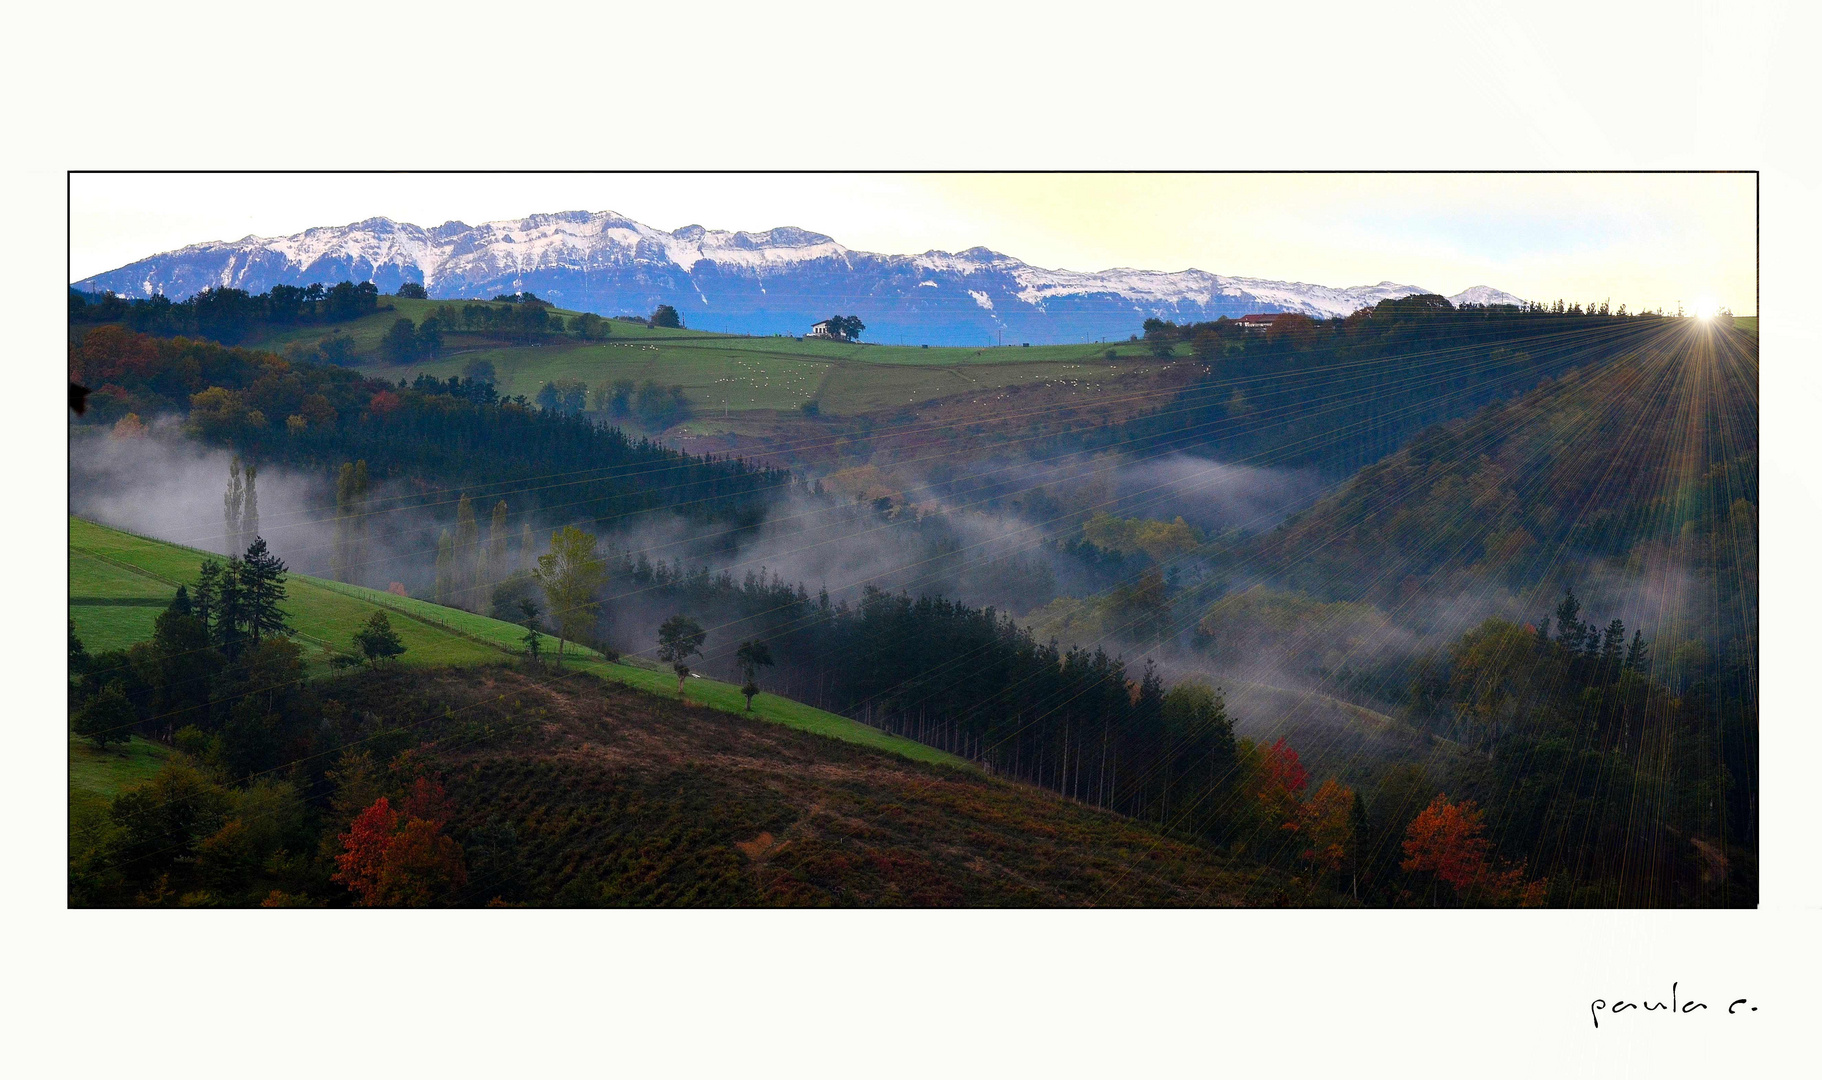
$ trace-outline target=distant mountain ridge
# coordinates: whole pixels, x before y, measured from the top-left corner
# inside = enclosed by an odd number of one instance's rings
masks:
[[[691,225],[667,233],[612,212],[571,211],[475,225],[453,221],[429,228],[378,217],[340,227],[316,227],[291,236],[202,243],[156,255],[75,283],[74,287],[135,297],[161,293],[175,301],[212,286],[260,291],[279,285],[371,280],[387,293],[407,282],[422,282],[433,298],[475,298],[527,290],[570,309],[643,315],[662,302],[674,305],[691,327],[737,333],[803,333],[816,321],[838,313],[861,316],[868,340],[955,345],[1021,342],[1044,343],[1127,337],[1153,316],[1182,323],[1257,312],[1297,312],[1323,318],[1429,289],[1391,282],[1344,288],[1213,274],[1194,269],[1166,272],[1119,268],[1089,273],[1041,268],[985,248],[895,256],[851,249],[825,235],[794,227],[732,232]],[[1476,303],[1519,303],[1518,297],[1478,285],[1450,299]]]

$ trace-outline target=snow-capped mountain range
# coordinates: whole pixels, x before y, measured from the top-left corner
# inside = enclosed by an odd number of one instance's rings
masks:
[[[371,280],[386,293],[407,282],[421,282],[433,298],[482,298],[524,290],[566,308],[607,314],[647,314],[659,303],[673,304],[693,328],[738,333],[804,333],[812,323],[835,314],[859,315],[873,341],[961,345],[1019,341],[1045,343],[1127,337],[1151,316],[1184,323],[1257,312],[1297,312],[1320,317],[1344,315],[1382,300],[1430,291],[1392,282],[1344,288],[1220,275],[1197,270],[1162,272],[1121,268],[1088,273],[1040,268],[985,248],[895,256],[850,249],[827,236],[788,226],[752,233],[711,230],[693,224],[668,233],[616,214],[574,211],[475,225],[453,222],[430,228],[379,218],[282,237],[195,244],[76,282],[76,288],[134,297],[161,293],[175,301],[212,286],[259,291],[279,285]],[[1519,303],[1518,297],[1478,285],[1450,299],[1458,303]]]

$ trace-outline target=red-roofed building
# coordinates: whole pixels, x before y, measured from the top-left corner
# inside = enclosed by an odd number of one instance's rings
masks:
[[[1242,316],[1236,321],[1242,330],[1266,330],[1285,313],[1270,313],[1268,314],[1250,314]]]

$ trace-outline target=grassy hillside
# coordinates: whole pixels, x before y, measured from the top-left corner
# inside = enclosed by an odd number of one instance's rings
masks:
[[[814,398],[829,415],[851,415],[1006,387],[1049,383],[1104,384],[1124,376],[1130,364],[1157,362],[1145,347],[1132,343],[973,348],[899,346],[778,337],[753,337],[657,328],[615,321],[608,341],[587,343],[560,337],[539,345],[514,345],[484,334],[447,333],[443,357],[396,366],[382,361],[379,348],[384,334],[401,316],[419,323],[445,302],[386,297],[383,310],[337,327],[308,326],[248,341],[248,345],[280,351],[292,343],[309,343],[336,332],[352,337],[360,370],[375,377],[415,379],[420,372],[447,379],[478,359],[493,363],[502,394],[533,396],[545,382],[577,378],[594,388],[621,379],[681,386],[701,419],[694,427],[713,429],[712,417],[725,413],[792,410]],[[577,313],[556,309],[566,319]]]
[[[453,608],[293,573],[287,581],[289,599],[283,606],[299,641],[316,648],[306,651],[316,672],[326,671],[333,652],[351,652],[350,637],[375,611],[385,610],[408,650],[399,663],[411,668],[498,664],[522,657],[523,627]],[[151,637],[153,620],[179,584],[194,582],[198,566],[210,553],[140,537],[73,517],[70,521],[70,615],[90,652],[121,648]],[[776,695],[760,694],[753,703],[754,716],[815,734],[890,751],[916,760],[954,765],[966,764],[954,756]],[[669,671],[635,657],[612,663],[573,643],[565,646],[566,668],[655,693],[676,695],[676,680]],[[692,678],[685,689],[688,700],[725,712],[744,712],[745,703],[736,686],[707,678]],[[558,642],[546,635],[543,648],[553,656]]]

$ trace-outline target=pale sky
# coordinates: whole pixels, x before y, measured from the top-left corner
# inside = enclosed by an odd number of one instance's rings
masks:
[[[454,219],[475,223],[564,210],[614,211],[664,230],[688,224],[750,232],[788,224],[824,233],[852,248],[895,254],[985,246],[1043,267],[1088,271],[1119,266],[1171,271],[1193,267],[1215,273],[1345,286],[1391,280],[1449,294],[1484,283],[1532,300],[1609,300],[1636,308],[1725,305],[1741,315],[1756,312],[1755,178],[1749,174],[1097,174],[201,175],[78,174],[71,178],[71,281],[193,242],[282,235],[379,216],[430,226]]]

